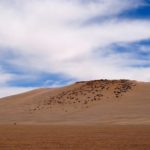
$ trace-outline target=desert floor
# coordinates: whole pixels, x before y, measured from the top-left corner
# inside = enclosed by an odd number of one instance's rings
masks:
[[[0,125],[0,150],[150,150],[150,126],[142,125],[116,125],[106,126],[102,125],[86,126],[58,125]]]

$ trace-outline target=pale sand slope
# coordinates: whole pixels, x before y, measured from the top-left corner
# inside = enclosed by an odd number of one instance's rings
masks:
[[[4,98],[0,100],[0,123],[5,124],[9,123],[11,124],[15,123],[20,124],[66,124],[150,124],[150,83],[139,82],[135,81],[121,80],[99,80],[95,81],[91,81],[79,82],[62,88],[48,89],[39,89],[29,92],[14,96]]]

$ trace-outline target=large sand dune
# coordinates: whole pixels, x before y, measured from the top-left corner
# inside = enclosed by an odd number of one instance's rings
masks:
[[[15,124],[13,123],[21,124],[150,124],[150,83],[139,82],[135,81],[123,80],[97,80],[95,81],[90,81],[78,82],[69,86],[64,87],[60,88],[39,89],[25,93],[21,94],[0,99],[0,124]]]

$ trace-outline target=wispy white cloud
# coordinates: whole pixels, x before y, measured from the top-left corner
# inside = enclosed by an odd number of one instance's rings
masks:
[[[0,72],[0,85],[5,85],[7,83],[5,82],[9,82],[8,81],[13,79],[11,74],[6,73],[2,72]]]
[[[0,47],[3,47],[3,51],[0,48],[0,52],[3,52],[4,56],[5,52],[4,47],[10,48],[11,53],[15,53],[15,57],[10,57],[7,62],[18,69],[23,70],[29,74],[37,74],[42,72],[51,73],[60,73],[75,79],[82,80],[101,78],[125,78],[149,81],[150,68],[135,68],[131,67],[131,64],[142,63],[140,59],[135,58],[133,54],[128,53],[124,55],[113,51],[113,47],[110,46],[115,43],[124,43],[125,45],[134,42],[150,38],[150,32],[149,28],[150,24],[150,20],[130,19],[118,18],[117,16],[131,9],[145,5],[144,0],[123,0],[125,1],[117,0],[98,0],[94,1],[74,0],[57,0],[53,1],[45,0],[21,0],[23,1],[15,0],[2,0],[0,3]],[[5,75],[1,75],[6,81],[9,80],[9,70]],[[92,18],[99,18],[99,21],[94,19]],[[141,49],[145,50],[145,46]]]
[[[10,81],[15,79],[16,78],[15,75],[2,71],[2,69],[0,69],[0,98],[3,97],[16,94],[19,93],[20,93],[32,90],[33,89],[35,88],[31,87],[16,87],[14,86],[10,87],[8,83]]]
[[[26,92],[32,90],[33,90],[33,88],[21,87],[13,87],[5,86],[7,87],[3,86],[5,87],[0,87],[1,91],[0,89],[0,97],[2,98],[7,96],[11,96],[12,95],[21,93]]]

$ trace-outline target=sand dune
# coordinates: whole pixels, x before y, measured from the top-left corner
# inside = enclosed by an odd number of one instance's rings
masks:
[[[0,124],[15,124],[13,123],[21,124],[150,124],[150,83],[139,82],[135,81],[123,80],[96,80],[94,81],[88,81],[78,82],[74,84],[60,88],[55,88],[39,89],[35,90],[25,93],[21,94],[0,99]]]

